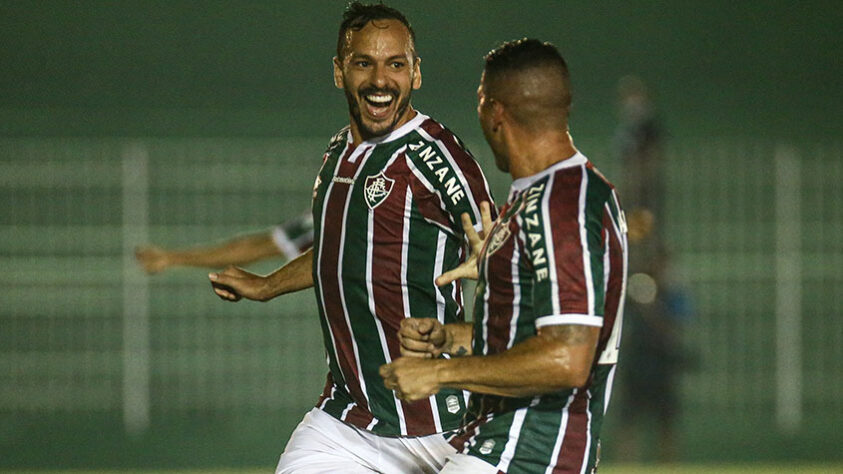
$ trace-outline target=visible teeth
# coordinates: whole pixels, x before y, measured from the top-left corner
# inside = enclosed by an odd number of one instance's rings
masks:
[[[365,97],[370,101],[376,103],[387,103],[391,101],[393,96],[389,95],[384,96],[376,95],[369,95]]]

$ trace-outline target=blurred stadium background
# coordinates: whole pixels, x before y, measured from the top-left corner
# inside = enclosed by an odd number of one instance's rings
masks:
[[[327,138],[348,121],[344,98],[331,84],[330,67],[343,2],[211,1],[1,1],[0,6],[0,441],[0,469],[150,469],[273,468],[289,434],[321,390],[325,368],[313,298],[308,291],[265,304],[224,304],[212,295],[204,271],[190,268],[147,278],[135,264],[131,249],[146,242],[180,246],[265,229],[308,208],[311,187]],[[695,303],[695,318],[683,337],[697,361],[681,380],[680,463],[840,463],[843,459],[843,184],[843,98],[839,2],[585,2],[472,0],[459,2],[390,2],[405,11],[416,29],[425,83],[414,99],[416,106],[460,133],[486,170],[497,197],[505,196],[509,178],[496,170],[475,121],[475,91],[484,52],[504,40],[530,35],[557,43],[572,68],[575,93],[571,130],[576,143],[611,180],[619,181],[620,167],[609,146],[617,120],[615,83],[632,72],[649,83],[667,129],[665,234]],[[610,411],[604,439],[606,472],[611,472],[621,410]],[[267,261],[253,268],[267,272],[277,265]]]

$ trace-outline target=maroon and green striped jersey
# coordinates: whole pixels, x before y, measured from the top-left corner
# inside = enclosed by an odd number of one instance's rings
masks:
[[[291,260],[312,247],[313,241],[313,222],[311,212],[306,213],[286,221],[272,229],[272,240],[287,260]]]
[[[475,301],[473,353],[486,355],[500,353],[536,334],[539,327],[550,325],[583,325],[601,327],[596,357],[586,386],[533,397],[515,398],[472,394],[468,410],[471,423],[452,443],[463,451],[489,462],[505,473],[589,473],[596,461],[600,428],[610,395],[620,341],[627,266],[626,223],[614,188],[581,153],[577,154],[539,173],[513,182],[507,204],[503,207],[480,256],[479,265],[480,278]]]
[[[467,211],[476,224],[481,222],[479,203],[493,200],[480,167],[456,136],[437,122],[419,113],[409,122],[385,136],[353,145],[348,129],[341,130],[331,141],[314,187],[313,210],[314,232],[314,280],[329,368],[328,382],[317,406],[338,419],[378,434],[420,436],[456,429],[461,426],[468,396],[463,391],[446,390],[425,400],[409,403],[397,399],[393,391],[385,389],[378,367],[400,356],[397,333],[402,319],[409,317],[436,318],[443,323],[464,321],[461,291],[458,283],[436,288],[434,278],[464,261],[464,238],[460,216]]]

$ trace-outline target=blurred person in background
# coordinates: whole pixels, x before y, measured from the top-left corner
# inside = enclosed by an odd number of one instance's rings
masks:
[[[313,220],[309,212],[285,222],[265,232],[237,236],[218,243],[203,244],[181,248],[169,249],[154,245],[140,246],[135,251],[135,258],[147,274],[156,274],[173,267],[185,267],[219,268],[231,265],[243,265],[274,258],[283,258],[290,261],[309,249],[313,242]]]
[[[680,434],[677,427],[681,398],[681,375],[688,368],[690,360],[682,339],[684,327],[694,318],[690,295],[679,276],[668,251],[656,236],[656,216],[646,209],[639,208],[628,213],[630,259],[624,331],[625,350],[618,376],[619,404],[624,416],[619,418],[618,451],[620,459],[626,461],[647,461],[653,453],[658,461],[668,463],[677,462]],[[647,446],[657,446],[655,454]],[[647,433],[654,433],[656,438],[650,438]]]
[[[662,218],[665,187],[663,177],[663,148],[664,132],[645,83],[639,77],[630,75],[620,79],[617,85],[619,122],[613,138],[613,148],[622,170],[621,183],[624,194],[624,206],[629,210],[640,208],[649,209],[657,218]]]
[[[665,134],[645,84],[638,76],[625,76],[618,81],[619,122],[613,139],[614,149],[621,166],[625,206],[628,210],[628,219],[630,258],[624,333],[625,345],[624,357],[618,373],[619,403],[624,416],[618,419],[620,431],[617,445],[620,458],[627,461],[640,461],[648,459],[647,446],[658,445],[656,457],[661,462],[676,462],[679,433],[676,427],[680,405],[680,377],[687,364],[687,356],[682,339],[683,328],[692,317],[691,300],[670,257],[663,230],[665,196],[663,143]],[[647,433],[655,432],[655,442],[650,444]]]
[[[363,472],[436,473],[454,451],[445,436],[462,425],[467,398],[466,392],[454,388],[412,403],[399,398],[382,384],[377,368],[400,356],[399,327],[404,318],[430,318],[446,323],[464,321],[461,290],[457,281],[438,288],[433,280],[446,269],[458,266],[465,258],[462,214],[467,213],[474,225],[481,226],[480,203],[492,201],[484,175],[471,154],[451,131],[431,118],[415,110],[411,104],[412,91],[420,88],[422,79],[413,30],[403,14],[382,4],[365,5],[355,2],[348,6],[339,30],[334,68],[334,84],[346,94],[350,123],[331,139],[314,186],[313,201],[314,247],[265,277],[234,267],[209,275],[215,294],[230,302],[246,298],[264,302],[286,293],[314,287],[330,373],[316,408],[307,413],[289,440],[276,470],[280,473],[358,473]]]

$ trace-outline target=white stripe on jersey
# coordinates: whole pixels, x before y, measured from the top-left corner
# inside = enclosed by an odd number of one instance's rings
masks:
[[[610,237],[608,228],[605,232],[604,242],[603,267],[603,278],[604,306],[603,308],[605,312],[605,303],[607,296],[608,287],[609,279],[611,275],[610,260]]]
[[[590,258],[590,252],[587,239],[586,218],[586,200],[588,185],[588,177],[586,165],[580,165],[582,177],[579,200],[579,210],[578,221],[583,255],[584,275],[586,285],[588,302],[588,314],[593,316],[595,313],[595,295]]]
[[[567,314],[563,314],[549,315],[536,318],[535,323],[536,328],[552,325],[569,324],[573,324],[589,326],[602,327],[603,325],[603,316],[582,314],[565,313]]]
[[[339,247],[338,260],[339,261],[337,278],[339,282],[338,287],[341,306],[351,339],[357,370],[361,390],[366,400],[369,400],[365,379],[362,369],[357,342],[349,317],[349,312],[346,304],[342,280],[343,262],[345,243],[345,233],[348,210],[351,199],[353,193],[350,189],[346,197],[346,201],[344,206]],[[349,158],[350,162],[362,153],[362,159],[352,179],[357,180],[368,158],[376,147],[371,147],[367,149],[363,147],[357,147]],[[345,411],[340,419],[344,421],[348,411]],[[327,192],[324,200],[328,199]]]
[[[336,385],[332,384],[330,395],[323,400],[322,404],[319,405],[319,408],[322,409],[326,406],[329,401],[333,400],[334,395],[336,391]]]
[[[392,360],[381,320],[377,316],[374,294],[372,269],[374,265],[373,259],[374,239],[373,233],[374,209],[368,207],[367,230],[366,269],[365,274],[369,309],[374,321],[378,334],[385,362],[389,364]],[[406,299],[406,281],[405,277],[406,265],[406,244],[408,240],[409,214],[408,210],[412,199],[408,189],[407,198],[408,202],[405,206],[404,229],[404,237],[402,247],[402,286],[405,297],[404,312],[409,315]],[[407,435],[405,416],[402,405],[393,390],[392,395],[396,408],[401,435]],[[383,167],[385,171],[407,147],[402,147],[395,152]],[[361,170],[365,162],[360,165]]]
[[[590,390],[587,391],[588,396],[587,398],[586,415],[588,421],[586,427],[586,442],[582,459],[582,463],[580,471],[580,474],[585,474],[585,471],[588,465],[588,457],[591,446],[591,426],[592,416],[590,408],[591,403],[592,399],[592,395]]]
[[[452,224],[457,225],[450,212],[449,212],[441,195],[432,184],[415,165],[411,159],[407,155],[406,160],[409,169],[424,187],[432,194],[436,195],[439,199],[439,207],[448,218]],[[456,235],[451,227],[444,226],[440,223],[422,215],[425,221],[440,228],[444,231],[452,235]]]
[[[322,306],[324,309],[324,286],[322,282],[321,266],[317,262],[321,262],[322,252],[324,246],[321,238],[319,242],[319,247],[317,255],[317,260],[316,274],[319,281],[319,297],[322,302]],[[329,329],[328,332],[331,338],[332,346],[337,364],[337,368],[342,375],[344,380],[347,380],[347,374],[343,373],[339,355],[337,351],[337,345],[333,333],[330,329],[330,323],[327,319],[327,315],[325,315],[327,325]],[[336,175],[342,162],[342,157],[347,151],[351,141],[349,140],[339,156],[333,175]],[[320,219],[321,224],[324,228],[326,210],[328,206],[323,203],[322,215]],[[330,194],[334,185],[332,180],[326,188],[325,201]],[[333,398],[333,389],[330,397]],[[349,390],[346,384],[346,390]],[[334,381],[335,385],[338,381]]]
[[[429,141],[434,141],[440,151],[451,166],[462,186],[472,210],[476,223],[482,223],[481,216],[478,205],[473,198],[468,196],[473,192],[469,186],[465,176],[462,172],[462,170],[457,164],[445,145],[441,140],[435,139],[424,130],[420,128],[416,131]],[[491,195],[488,184],[484,176],[481,171],[478,175],[483,176],[484,188],[487,195]],[[444,201],[444,196],[439,197]],[[474,162],[475,166],[480,167]]]
[[[509,339],[507,343],[507,349],[510,349],[513,345],[515,340],[520,312],[521,291],[520,284],[520,277],[518,271],[519,267],[518,264],[520,257],[519,247],[513,241],[513,251],[511,261],[511,268],[513,295],[512,304],[512,315],[510,323],[510,330]]]
[[[615,222],[615,218],[611,211],[611,207],[606,203],[606,209],[622,250],[623,257],[622,280],[621,294],[612,331],[603,352],[598,356],[598,364],[605,365],[617,363],[622,334],[623,326],[624,304],[626,295],[628,263],[628,251],[626,234],[622,228],[626,226],[619,222]],[[623,212],[620,208],[616,192],[612,189],[612,197],[618,212]],[[623,218],[619,213],[621,219]]]
[[[575,387],[562,411],[562,417],[559,430],[557,434],[557,438],[551,456],[550,461],[544,474],[552,474],[555,467],[564,438],[566,433],[569,416],[569,409],[578,391]]]
[[[495,467],[502,472],[506,472],[508,469],[520,438],[520,432],[525,418],[528,411],[528,407],[523,407],[516,410],[515,414],[513,416],[513,420],[508,433],[507,441],[501,455],[499,463]]]
[[[617,366],[615,363],[611,368],[607,377],[605,393],[604,394],[604,401],[603,405],[604,407],[603,414],[604,416],[607,412],[613,388],[613,383]]]
[[[434,272],[433,271],[434,279],[433,285],[435,288],[435,278],[443,273],[444,269],[444,254],[447,241],[447,235],[440,231],[437,234],[437,247],[435,259]],[[441,293],[441,290],[434,291],[437,305],[437,318],[440,323],[445,324],[445,310],[446,302]],[[453,291],[456,285],[453,281],[449,286],[451,286]]]
[[[490,307],[489,298],[490,293],[488,283],[484,285],[483,304],[483,311],[482,330],[483,344],[482,355],[488,355],[489,341],[488,343],[489,313],[489,305]],[[484,266],[483,281],[487,282],[489,281],[488,268],[488,257]]]
[[[549,201],[555,179],[555,174],[549,174],[542,199],[541,209],[542,213],[544,232],[544,246],[547,253],[549,276],[550,293],[553,313],[558,315],[561,311],[559,283],[556,265],[555,249],[552,231],[552,226],[549,212],[550,206]]]

